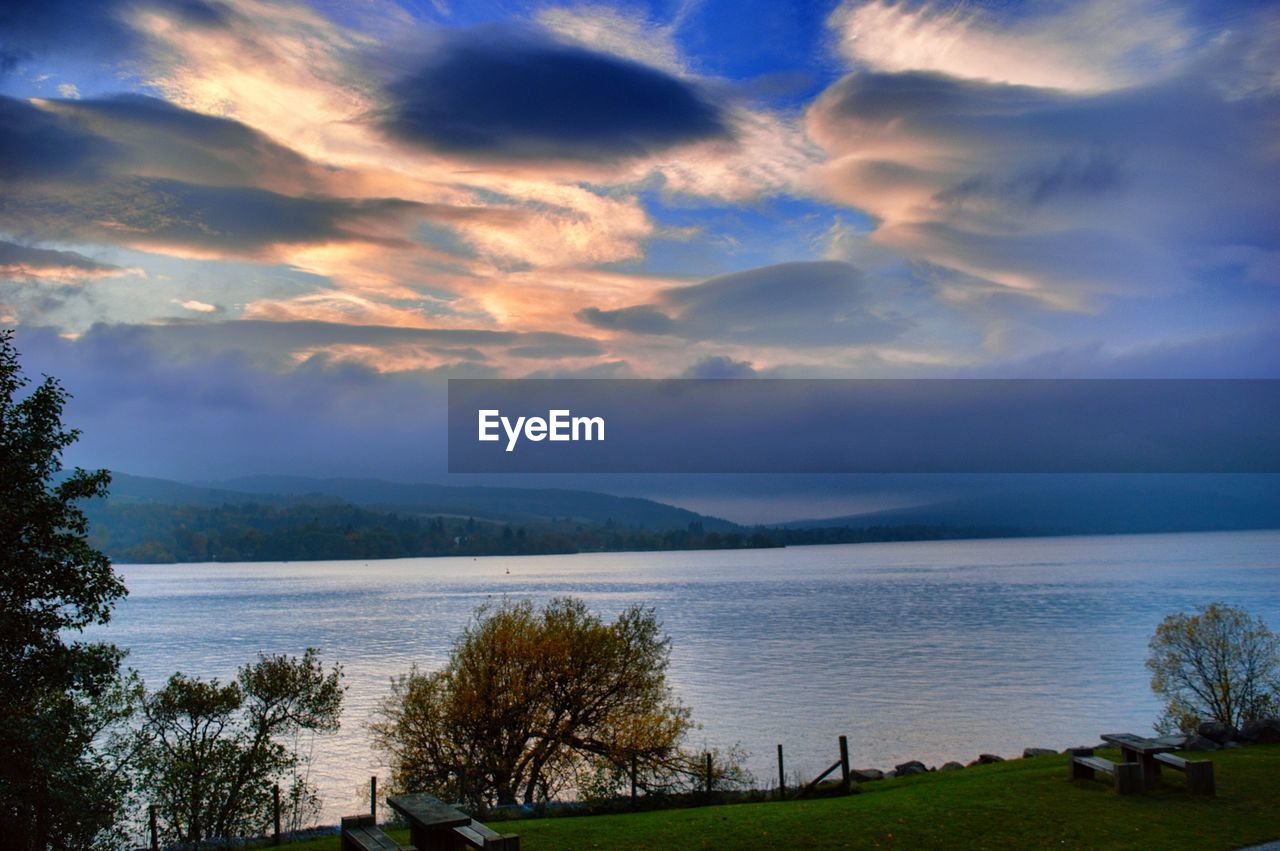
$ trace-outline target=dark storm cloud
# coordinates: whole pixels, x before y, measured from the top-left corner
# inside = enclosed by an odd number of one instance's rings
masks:
[[[688,83],[663,72],[631,61],[504,28],[453,34],[436,46],[426,64],[388,86],[391,104],[378,121],[394,137],[435,150],[492,159],[606,161],[651,153],[684,143],[729,135],[721,112]]]
[[[1025,86],[960,79],[933,72],[878,73],[860,72],[842,78],[825,91],[815,105],[816,109],[833,116],[856,118],[862,121],[889,122],[911,119],[929,120],[936,116],[1016,116],[1030,109],[1042,109],[1048,103],[1058,104],[1070,102],[1071,97],[1054,90]]]
[[[44,272],[82,273],[88,275],[119,271],[121,267],[99,262],[76,252],[33,247],[0,240],[0,277],[22,276]]]
[[[909,325],[903,318],[878,312],[858,268],[839,260],[784,263],[715,277],[698,284],[666,290],[660,295],[660,305],[639,305],[618,310],[583,309],[575,316],[593,327],[650,334],[665,334],[689,339],[766,345],[803,346],[854,345],[892,340]]]
[[[95,326],[74,342],[59,337],[54,329],[21,328],[17,342],[28,374],[56,374],[72,394],[65,421],[86,429],[67,461],[145,474],[203,478],[274,471],[389,477],[424,476],[443,471],[445,383],[448,371],[383,374],[357,365],[315,357],[287,371],[264,367],[246,354],[231,347],[204,357],[189,357],[137,327]],[[467,375],[487,375],[482,367],[467,366]]]
[[[137,0],[35,0],[31,2],[8,2],[0,4],[0,74],[11,71],[24,62],[45,55],[64,55],[108,61],[129,57],[138,45],[138,37],[125,20],[129,12],[162,4]],[[223,25],[233,13],[222,4],[200,0],[164,0],[162,8],[186,27],[211,27]]]
[[[144,170],[149,175],[170,177],[203,183],[230,184],[255,184],[265,179],[273,181],[291,180],[301,182],[313,180],[321,170],[303,156],[238,121],[194,112],[150,96],[127,94],[104,98],[48,102],[51,111],[70,120],[69,132],[79,127],[113,141],[120,149],[121,165]]]
[[[607,330],[620,330],[634,333],[662,335],[675,332],[676,324],[672,318],[654,306],[645,304],[632,306],[614,310],[605,310],[593,307],[584,308],[575,314],[578,319],[594,327]]]
[[[73,183],[97,178],[111,162],[122,154],[121,149],[110,141],[73,125],[60,117],[38,108],[25,101],[0,95],[0,181],[51,181]]]
[[[397,245],[395,231],[414,217],[450,225],[479,218],[506,223],[524,214],[518,211],[420,203],[391,198],[355,199],[314,192],[287,194],[254,184],[305,186],[320,182],[323,168],[239,122],[202,115],[148,97],[128,96],[86,101],[45,101],[47,108],[0,95],[0,230],[46,240],[75,240],[180,249],[237,256],[256,256],[273,246],[362,241]]]
[[[757,372],[750,362],[736,360],[726,356],[708,356],[699,360],[686,369],[681,377],[695,379],[735,379],[750,378],[756,376]]]
[[[46,238],[120,243],[161,248],[174,247],[249,257],[275,245],[388,240],[359,233],[362,223],[400,221],[418,208],[415,203],[394,199],[365,200],[318,197],[293,197],[251,187],[204,186],[165,179],[129,178],[58,193],[27,189],[13,192],[0,200],[0,226],[18,233],[33,227]]]
[[[523,357],[567,357],[599,354],[599,344],[592,339],[553,332],[527,332],[358,325],[313,321],[238,320],[214,322],[192,321],[142,325],[95,325],[85,335],[87,339],[110,340],[112,344],[161,352],[174,359],[202,359],[226,352],[238,353],[261,365],[280,366],[290,365],[296,352],[319,350],[337,346],[356,346],[391,349],[404,346],[438,354],[448,352],[450,357],[473,363],[485,360],[485,350],[504,351]]]

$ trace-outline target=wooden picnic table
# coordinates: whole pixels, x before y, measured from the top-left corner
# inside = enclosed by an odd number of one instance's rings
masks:
[[[425,792],[389,797],[386,802],[409,822],[411,841],[418,851],[456,851],[470,847],[500,849],[504,851],[518,851],[520,841],[516,835],[499,835],[460,810]]]
[[[1160,762],[1155,759],[1157,755],[1171,752],[1177,749],[1131,733],[1102,734],[1101,740],[1121,749],[1123,762],[1138,762],[1142,770],[1143,789],[1153,789],[1160,779]]]

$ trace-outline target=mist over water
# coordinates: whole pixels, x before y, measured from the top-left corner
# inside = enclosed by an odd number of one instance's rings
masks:
[[[154,690],[174,671],[226,680],[259,652],[298,654],[315,645],[326,663],[341,662],[349,689],[341,732],[314,740],[311,776],[323,795],[326,822],[360,809],[370,773],[387,774],[370,747],[367,722],[396,674],[443,665],[453,641],[478,605],[506,597],[543,601],[559,595],[579,596],[608,618],[632,603],[653,606],[673,639],[670,682],[702,726],[690,740],[697,746],[744,746],[759,785],[776,784],[775,745],[785,745],[788,772],[813,777],[837,757],[836,736],[847,734],[854,766],[887,769],[907,759],[968,762],[982,751],[1017,757],[1026,746],[1059,748],[1094,743],[1103,731],[1148,732],[1159,711],[1143,664],[1148,639],[1163,615],[1216,600],[1242,606],[1280,631],[1280,531],[870,544],[743,551],[708,551],[334,562],[118,566],[131,592],[108,626],[89,633],[130,649],[129,661]]]

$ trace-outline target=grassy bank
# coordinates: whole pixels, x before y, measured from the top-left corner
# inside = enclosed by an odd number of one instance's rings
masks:
[[[840,798],[709,807],[622,815],[536,819],[502,824],[501,831],[519,833],[524,851],[559,849],[639,849],[655,851],[691,848],[767,849],[786,848],[1176,848],[1225,849],[1280,838],[1280,748],[1277,744],[1213,753],[1218,792],[1217,798],[1193,798],[1184,792],[1180,773],[1166,771],[1165,785],[1151,794],[1117,797],[1106,782],[1068,781],[1065,756],[1050,756],[865,784],[862,794]],[[337,851],[337,837],[288,846],[299,851]],[[392,832],[406,843],[407,834]]]

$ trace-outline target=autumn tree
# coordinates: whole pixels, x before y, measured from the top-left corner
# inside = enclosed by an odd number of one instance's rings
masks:
[[[63,409],[69,395],[56,379],[47,377],[28,393],[10,331],[0,331],[0,838],[12,849],[85,848],[118,841],[111,833],[128,786],[120,749],[110,731],[127,719],[136,703],[138,683],[120,676],[122,651],[107,643],[77,641],[74,635],[90,625],[107,623],[114,604],[127,593],[106,556],[89,545],[81,501],[105,495],[111,477],[106,471],[62,473],[62,454],[81,434],[62,425]]]
[[[691,727],[688,710],[674,698],[666,681],[670,647],[653,610],[636,606],[626,609],[610,624],[591,612],[581,600],[560,597],[538,610],[529,601],[482,607],[456,643],[446,667],[431,673],[415,671],[395,680],[373,729],[376,745],[389,757],[397,790],[431,792],[482,809],[491,805],[548,800],[604,768],[621,770],[635,760],[649,778],[680,760],[682,740]]]
[[[141,787],[158,807],[165,839],[188,842],[251,836],[265,832],[272,821],[273,785],[280,784],[284,790],[284,808],[296,825],[318,810],[318,800],[299,769],[305,761],[297,745],[297,734],[337,731],[344,697],[339,666],[325,672],[314,649],[308,649],[301,658],[282,655],[261,655],[256,663],[242,667],[236,680],[225,684],[174,673],[163,688],[146,699],[144,724],[140,732],[145,742],[140,759]]]
[[[1166,703],[1158,729],[1192,731],[1201,721],[1215,721],[1238,728],[1242,722],[1277,712],[1280,692],[1280,640],[1260,618],[1253,618],[1245,610],[1221,603],[1211,603],[1191,613],[1174,613],[1164,618],[1150,641],[1146,665],[1152,673],[1151,687]]]

